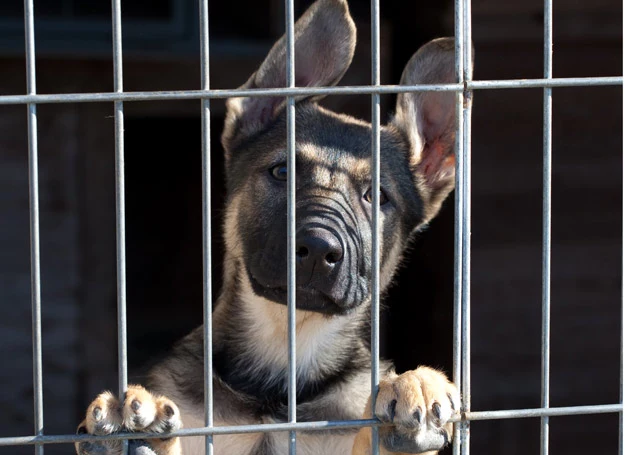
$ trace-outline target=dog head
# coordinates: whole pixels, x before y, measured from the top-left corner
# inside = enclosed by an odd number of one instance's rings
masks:
[[[381,129],[381,188],[371,189],[371,124],[332,112],[317,105],[318,98],[302,96],[296,99],[296,299],[298,309],[334,314],[347,314],[370,299],[372,237],[371,222],[372,191],[380,191],[381,287],[388,285],[412,234],[434,217],[454,185],[455,163],[453,154],[455,115],[454,92],[419,92],[399,94],[393,120]],[[226,251],[226,274],[248,282],[254,294],[277,303],[286,304],[287,272],[286,110],[284,97],[243,97],[228,99],[226,123],[222,141],[225,150],[228,188],[225,228]],[[295,79],[298,88],[336,85],[352,62],[356,40],[355,28],[345,0],[317,0],[295,24]],[[406,66],[401,82],[405,85],[455,82],[453,39],[443,38],[428,43],[415,54]],[[248,89],[286,86],[286,40],[283,36],[273,47],[259,68],[242,87]]]

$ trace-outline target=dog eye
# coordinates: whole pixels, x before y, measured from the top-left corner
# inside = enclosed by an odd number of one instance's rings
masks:
[[[287,177],[287,168],[286,164],[280,164],[273,167],[269,170],[270,174],[277,180],[284,181],[286,181]]]
[[[385,193],[382,189],[380,189],[379,194],[380,205],[383,205],[388,202],[388,199]],[[369,188],[365,194],[363,196],[366,201],[371,204],[373,201],[372,188]]]

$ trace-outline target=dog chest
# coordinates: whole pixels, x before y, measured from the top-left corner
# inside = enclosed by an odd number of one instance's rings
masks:
[[[276,432],[264,434],[259,433],[245,434],[219,435],[214,436],[214,451],[216,455],[288,455],[288,432]],[[355,431],[342,431],[338,432],[317,432],[297,433],[297,453],[301,455],[316,455],[320,454],[333,455],[342,455],[350,452],[354,441]],[[183,455],[205,455],[205,437],[189,437],[182,440]],[[183,420],[185,428],[204,427],[203,419],[187,414],[186,417],[183,410]],[[233,422],[216,422],[216,426],[233,425]],[[240,426],[243,422],[235,422]],[[246,425],[252,422],[245,422]]]

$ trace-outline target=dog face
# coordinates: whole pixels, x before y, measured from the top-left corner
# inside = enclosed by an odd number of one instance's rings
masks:
[[[302,97],[296,101],[296,299],[298,309],[330,314],[345,314],[368,302],[370,293],[372,237],[371,124],[328,111],[317,104],[318,98]],[[286,224],[287,201],[286,182],[286,118],[284,98],[278,97],[230,99],[222,142],[226,151],[226,170],[228,185],[225,231],[227,247],[226,274],[248,282],[254,294],[284,305],[287,297]],[[454,184],[453,130],[455,119],[454,93],[449,92],[420,92],[399,95],[394,119],[381,129],[381,151],[380,227],[381,287],[387,287],[412,234],[435,215]],[[351,63],[356,39],[355,28],[344,0],[318,0],[295,25],[295,69],[297,86],[329,86],[338,82]],[[400,82],[405,85],[454,82],[454,45],[451,39],[438,39],[422,47],[408,63]],[[242,88],[284,87],[286,80],[286,50],[284,37],[274,45],[264,62]]]

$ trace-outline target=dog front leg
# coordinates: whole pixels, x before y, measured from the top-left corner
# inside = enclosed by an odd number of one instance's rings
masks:
[[[428,367],[420,367],[399,375],[390,372],[380,383],[376,404],[375,414],[382,422],[392,424],[379,429],[381,446],[380,451],[381,455],[417,453],[433,455],[452,441],[453,425],[448,422],[451,417],[458,413],[460,398],[457,388],[443,373]],[[371,428],[363,428],[357,434],[351,455],[371,455]],[[371,418],[371,403],[369,399],[365,409],[364,418]]]

